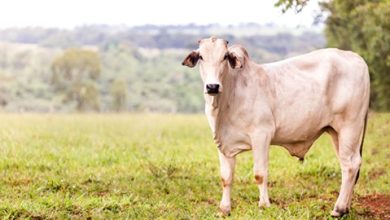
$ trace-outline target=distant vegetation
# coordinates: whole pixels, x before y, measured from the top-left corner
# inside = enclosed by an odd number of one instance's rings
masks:
[[[212,35],[227,39],[233,44],[240,43],[248,49],[252,58],[260,63],[273,61],[325,47],[325,40],[322,32],[302,29],[286,29],[270,25],[245,24],[227,27],[216,25],[197,26],[192,24],[183,26],[155,26],[151,25],[129,28],[130,27],[97,25],[79,27],[72,30],[42,28],[0,29],[0,110],[15,112],[25,111],[44,112],[102,111],[173,112],[198,112],[203,110],[202,86],[198,72],[181,66],[181,61],[186,54],[197,47],[197,40]]]

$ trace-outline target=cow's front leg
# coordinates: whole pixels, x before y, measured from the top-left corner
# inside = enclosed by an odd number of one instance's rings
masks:
[[[235,158],[233,157],[231,158],[227,157],[218,150],[219,154],[220,166],[221,179],[222,183],[223,191],[222,197],[219,208],[224,215],[228,215],[230,213],[231,207],[231,189],[233,181],[234,175],[235,162]]]
[[[255,181],[258,186],[259,190],[259,207],[269,207],[270,203],[268,195],[267,185],[268,173],[268,160],[270,140],[270,136],[265,134],[259,135],[252,137],[252,147],[254,159],[254,171]]]

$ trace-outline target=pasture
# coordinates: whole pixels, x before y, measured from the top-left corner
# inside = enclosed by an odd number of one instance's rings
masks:
[[[201,115],[122,114],[65,114],[44,115],[32,114],[0,114],[0,217],[7,219],[27,218],[36,219],[87,219],[211,219],[218,218],[218,206],[221,195],[221,187],[217,152],[205,116]],[[232,215],[227,219],[327,219],[337,198],[341,177],[338,162],[329,137],[326,133],[314,145],[307,155],[303,164],[293,157],[283,148],[273,146],[270,153],[269,190],[272,206],[268,209],[260,210],[257,206],[258,190],[253,177],[251,152],[246,152],[238,156],[235,180],[232,195]],[[363,153],[363,162],[359,181],[356,187],[351,214],[342,219],[369,219],[390,217],[389,205],[390,193],[390,114],[380,113],[371,113],[369,119],[368,128]]]

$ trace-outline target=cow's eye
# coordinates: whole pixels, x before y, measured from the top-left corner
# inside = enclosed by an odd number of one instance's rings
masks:
[[[201,56],[198,57],[200,58],[198,59],[203,60],[203,57]]]

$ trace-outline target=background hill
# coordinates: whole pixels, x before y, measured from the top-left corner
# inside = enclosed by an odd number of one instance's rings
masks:
[[[182,67],[181,62],[186,54],[197,47],[197,40],[212,35],[227,39],[233,44],[242,44],[247,48],[252,58],[261,63],[274,61],[324,47],[326,43],[322,31],[302,28],[290,29],[271,25],[259,25],[252,23],[224,26],[214,24],[199,26],[193,24],[162,26],[149,25],[133,27],[100,25],[84,26],[71,29],[37,28],[13,28],[0,30],[0,110],[9,112],[31,111],[38,112],[72,112],[77,110],[90,111],[113,111],[196,112],[203,111],[203,98],[201,92],[202,85],[197,71]],[[85,108],[79,108],[78,99],[73,98],[75,93],[75,83],[63,83],[63,87],[68,87],[73,89],[58,89],[53,81],[53,61],[64,55],[70,48],[92,51],[98,54],[100,68],[99,77],[84,79],[78,92],[78,98],[83,91],[83,84],[92,89],[94,95],[85,95]],[[95,103],[92,108],[88,103]]]

